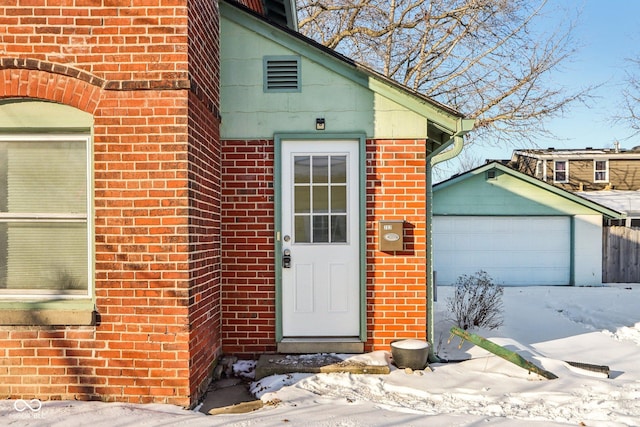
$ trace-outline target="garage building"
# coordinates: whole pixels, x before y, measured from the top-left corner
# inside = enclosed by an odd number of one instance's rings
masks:
[[[437,285],[449,285],[454,283],[460,275],[486,271],[497,284],[505,286],[561,285],[594,286],[602,283],[602,219],[622,218],[623,214],[509,168],[498,162],[492,162],[434,185],[433,248]]]

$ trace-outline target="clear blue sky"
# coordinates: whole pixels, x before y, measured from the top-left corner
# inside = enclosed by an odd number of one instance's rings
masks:
[[[567,111],[564,117],[549,121],[548,128],[559,137],[555,140],[536,140],[537,147],[578,148],[590,146],[596,148],[612,147],[617,139],[623,148],[630,148],[640,145],[640,137],[627,139],[631,131],[623,125],[613,123],[611,116],[621,109],[621,93],[624,86],[625,71],[631,67],[626,58],[640,57],[640,0],[549,0],[549,10],[573,8],[576,10],[583,9],[573,33],[578,51],[570,62],[564,65],[562,71],[553,78],[556,83],[569,87],[583,87],[592,85],[603,84],[594,94],[596,98],[587,107],[577,103]],[[499,159],[510,157],[514,147],[493,148],[477,147],[471,151],[472,157]],[[455,174],[457,166],[452,160],[445,168]],[[549,26],[554,27],[554,22],[546,21]]]
[[[619,140],[624,148],[640,145],[639,139],[627,140],[630,130],[622,125],[613,123],[609,117],[621,108],[621,93],[624,86],[625,71],[631,66],[626,59],[640,56],[640,0],[583,0],[584,8],[575,32],[579,50],[574,61],[566,66],[567,70],[563,73],[562,84],[575,85],[605,84],[594,93],[598,98],[594,99],[590,106],[575,105],[564,117],[551,122],[550,128],[561,137],[569,140],[555,144],[567,148],[587,146],[600,147],[610,147],[615,140]],[[565,4],[572,2],[565,0],[551,0],[552,3]],[[573,1],[577,4],[582,4],[581,0]]]

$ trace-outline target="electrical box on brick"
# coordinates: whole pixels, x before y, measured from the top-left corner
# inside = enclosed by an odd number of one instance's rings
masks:
[[[404,221],[400,220],[393,220],[391,221],[379,221],[379,227],[378,229],[379,233],[378,238],[379,246],[379,250],[384,252],[399,251],[404,251],[404,240],[403,235]]]

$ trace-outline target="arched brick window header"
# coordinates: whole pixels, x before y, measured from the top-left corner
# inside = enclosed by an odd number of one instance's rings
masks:
[[[56,102],[74,107],[86,112],[93,113],[97,107],[104,81],[87,73],[69,67],[36,60],[4,58],[0,58],[0,80],[5,83],[0,84],[0,98],[17,97],[25,97]]]
[[[0,98],[13,97],[25,97],[53,101],[72,106],[87,112],[93,113],[97,107],[102,90],[117,91],[152,90],[170,90],[191,89],[191,82],[187,79],[165,80],[134,80],[130,81],[112,80],[108,81],[81,70],[68,66],[34,59],[14,58],[0,58],[0,77],[5,84],[0,84]]]

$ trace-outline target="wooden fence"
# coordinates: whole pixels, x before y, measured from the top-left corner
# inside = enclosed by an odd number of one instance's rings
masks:
[[[612,226],[608,227],[603,227],[603,283],[640,283],[640,228],[631,228],[619,226]]]

